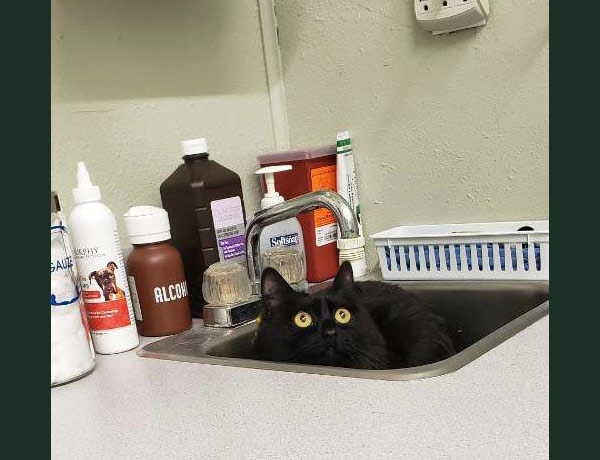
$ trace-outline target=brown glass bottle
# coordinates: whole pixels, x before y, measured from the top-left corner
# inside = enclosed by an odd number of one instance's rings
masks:
[[[187,286],[181,257],[178,251],[167,242],[163,242],[134,245],[134,249],[127,260],[127,268],[136,316],[138,331],[142,336],[161,336],[179,333],[191,327],[191,316]]]
[[[227,260],[245,262],[245,244],[244,240],[245,222],[242,188],[240,178],[236,173],[209,159],[204,138],[182,142],[184,162],[161,184],[160,189],[162,204],[169,216],[173,244],[181,254],[188,286],[193,317],[202,317],[202,308],[205,303],[202,296],[202,275],[205,269],[215,262]]]

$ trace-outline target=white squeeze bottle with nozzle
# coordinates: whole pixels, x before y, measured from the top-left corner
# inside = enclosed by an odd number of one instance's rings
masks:
[[[116,221],[112,212],[101,200],[100,188],[93,185],[84,163],[80,161],[77,166],[77,187],[72,190],[75,206],[70,213],[68,221],[72,236],[74,257],[82,290],[83,298],[95,352],[102,354],[113,354],[133,349],[139,345],[139,341],[118,233]]]
[[[306,266],[303,234],[301,226],[296,216],[291,218],[272,224],[266,227],[261,231],[259,243],[261,256],[271,249],[277,247],[284,247],[298,251],[302,261],[302,269],[305,277]],[[261,211],[277,204],[285,201],[283,197],[276,191],[274,173],[293,169],[291,165],[266,166],[256,171],[256,175],[264,175],[266,188],[266,192],[261,200]]]

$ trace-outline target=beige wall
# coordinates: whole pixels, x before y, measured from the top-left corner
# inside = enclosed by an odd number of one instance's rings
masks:
[[[336,0],[276,0],[291,139],[294,147],[332,142],[337,129],[353,129],[366,234],[397,225],[408,224],[548,218],[548,0],[492,0],[490,22],[485,28],[434,37],[416,26],[410,0],[366,0],[347,2]],[[180,162],[179,140],[206,136],[213,158],[238,172],[242,178],[248,215],[257,209],[259,193],[254,171],[256,154],[274,149],[256,0],[164,0],[89,1],[61,0],[52,2],[52,186],[70,209],[76,161],[85,160],[94,181],[101,186],[105,201],[116,212],[122,229],[121,215],[133,204],[160,204],[158,186]]]
[[[357,171],[366,233],[373,233],[396,225],[411,224],[531,219],[546,219],[549,215],[548,180],[548,0],[491,0],[490,24],[481,29],[472,29],[445,36],[432,36],[415,23],[412,0],[365,0],[346,2],[335,0],[275,0],[279,29],[292,146],[332,142],[338,129],[351,128],[355,139]]]
[[[60,0],[52,2],[52,104],[51,185],[59,193],[67,209],[72,208],[71,189],[75,183],[76,161],[85,161],[94,182],[101,187],[104,200],[118,216],[123,245],[127,244],[121,217],[129,206],[143,204],[160,205],[159,185],[181,162],[179,140],[207,136],[211,157],[242,176],[247,212],[254,212],[259,201],[258,183],[254,175],[256,154],[274,149],[256,0],[149,0],[91,1]]]

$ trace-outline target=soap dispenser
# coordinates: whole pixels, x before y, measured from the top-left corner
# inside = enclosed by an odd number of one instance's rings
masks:
[[[259,243],[261,258],[264,260],[265,253],[273,248],[284,247],[298,252],[302,261],[302,265],[305,278],[305,255],[303,234],[301,226],[296,216],[291,218],[272,224],[264,228],[261,233]],[[291,165],[278,165],[265,167],[256,171],[256,175],[264,175],[266,188],[266,192],[261,200],[261,209],[263,210],[279,203],[284,202],[284,198],[275,190],[275,186],[274,173],[293,169]]]

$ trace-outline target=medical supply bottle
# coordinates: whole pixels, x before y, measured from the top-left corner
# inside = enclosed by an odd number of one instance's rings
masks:
[[[202,294],[202,277],[205,270],[214,263],[221,261],[231,261],[245,264],[245,217],[241,182],[239,174],[210,159],[205,138],[181,141],[183,161],[175,170],[160,186],[162,206],[168,212],[172,243],[182,256],[193,317],[202,317],[204,301]]]
[[[101,202],[101,195],[99,187],[92,184],[90,177],[83,162],[79,162],[77,170],[77,187],[72,190],[75,204],[69,215],[68,221],[73,243],[73,250],[90,330],[95,351],[101,354],[112,354],[130,350],[138,346],[139,342],[121,248],[115,219],[113,214],[107,206]]]
[[[134,248],[127,259],[127,271],[133,306],[139,333],[143,336],[163,336],[176,334],[190,328],[192,324],[188,292],[181,255],[170,243],[171,236],[168,215],[164,209],[153,206],[135,206],[130,208],[124,216],[125,225],[128,236]]]
[[[50,368],[51,380],[51,387],[72,381],[88,374],[92,371],[95,365],[95,355],[90,335],[80,289],[73,260],[72,246],[66,224],[66,220],[62,214],[58,197],[55,192],[51,192],[51,222],[50,231],[51,253],[51,284],[50,307],[51,333],[51,364]]]

